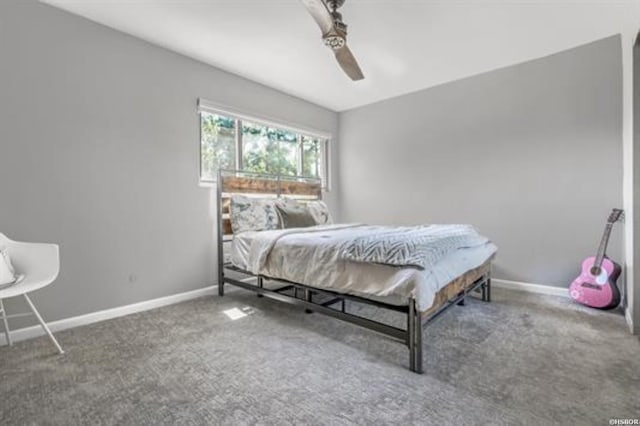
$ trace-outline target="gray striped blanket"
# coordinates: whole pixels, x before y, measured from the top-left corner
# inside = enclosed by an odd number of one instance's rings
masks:
[[[421,269],[428,269],[452,252],[459,249],[479,246],[489,242],[488,238],[479,235],[475,228],[470,225],[426,225],[411,227],[391,227],[386,231],[357,238],[348,243],[342,253],[342,259],[356,262],[373,263],[402,267],[415,267]]]

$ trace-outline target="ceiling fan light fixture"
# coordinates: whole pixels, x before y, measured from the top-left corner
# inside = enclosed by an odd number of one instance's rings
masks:
[[[346,44],[346,38],[340,35],[330,35],[323,38],[324,44],[328,47],[335,51],[340,49],[344,47]]]

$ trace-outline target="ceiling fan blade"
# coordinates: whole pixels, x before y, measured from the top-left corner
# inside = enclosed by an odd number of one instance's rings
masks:
[[[305,7],[321,29],[323,35],[333,32],[335,32],[334,21],[326,5],[323,0],[301,0]]]
[[[335,51],[335,55],[338,62],[347,75],[353,80],[356,81],[364,79],[364,76],[355,58],[349,49],[345,44],[345,46]]]

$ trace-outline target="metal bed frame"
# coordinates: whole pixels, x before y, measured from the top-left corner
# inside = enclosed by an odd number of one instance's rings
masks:
[[[259,297],[266,297],[304,308],[308,313],[317,312],[372,330],[404,343],[409,348],[409,367],[411,371],[423,374],[423,356],[422,333],[423,327],[434,320],[453,305],[464,305],[466,297],[473,292],[479,292],[483,301],[491,302],[491,283],[490,270],[464,289],[454,297],[446,301],[437,309],[425,317],[418,309],[414,298],[409,298],[406,306],[400,306],[361,297],[329,291],[285,280],[254,274],[236,267],[229,262],[225,262],[224,253],[224,243],[232,240],[225,240],[223,205],[223,196],[252,193],[248,191],[224,192],[224,176],[243,176],[276,182],[276,197],[282,197],[281,185],[284,181],[313,182],[321,189],[319,179],[295,176],[263,175],[231,170],[222,170],[218,172],[217,191],[218,261],[218,294],[224,297],[224,284],[230,284],[257,293]],[[406,314],[406,328],[400,328],[347,312],[345,301],[351,301]],[[255,278],[255,284],[225,275],[225,271],[240,273]],[[264,286],[265,280],[283,284],[280,288],[271,289]],[[319,190],[316,197],[300,197],[309,200],[321,200],[323,191]],[[267,195],[267,192],[257,192],[253,194]],[[318,301],[318,296],[324,296],[322,301]],[[290,296],[284,292],[292,291]],[[333,307],[339,303],[339,309]]]

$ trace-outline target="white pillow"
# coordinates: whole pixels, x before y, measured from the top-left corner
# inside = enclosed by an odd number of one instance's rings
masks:
[[[328,207],[324,201],[319,200],[317,201],[311,201],[307,203],[307,207],[316,222],[317,225],[332,224],[333,220],[329,211]]]
[[[17,280],[16,274],[11,262],[8,252],[4,249],[0,249],[0,285],[12,284]]]
[[[250,198],[245,196],[236,195],[231,197],[230,208],[230,218],[233,234],[248,231],[254,231],[271,230],[281,228],[279,217],[274,204],[275,200],[271,199]]]

